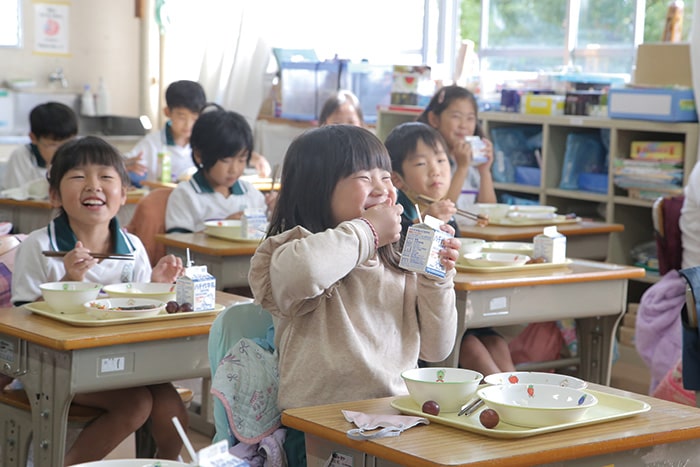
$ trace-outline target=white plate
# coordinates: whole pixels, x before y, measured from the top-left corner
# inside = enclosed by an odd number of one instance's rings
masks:
[[[506,267],[521,266],[531,259],[529,256],[521,254],[501,253],[476,253],[463,255],[459,262],[459,263],[467,266],[482,267]]]
[[[511,205],[508,213],[516,213],[514,212],[523,213],[553,213],[557,211],[557,208],[553,206],[539,205]]]
[[[514,221],[524,221],[526,222],[532,220],[549,220],[557,218],[557,214],[552,212],[520,212],[514,211],[508,213],[507,218]]]
[[[158,315],[165,307],[165,302],[160,300],[133,298],[109,298],[94,300],[87,302],[83,305],[87,313],[92,316],[99,319],[115,319],[139,317],[149,317]]]
[[[255,237],[254,239],[248,238],[244,238],[240,237],[240,229],[238,234],[233,233],[219,228],[206,227],[204,230],[205,234],[218,238],[235,242],[246,243],[259,243],[263,240]]]
[[[562,374],[543,372],[514,371],[510,372],[497,373],[489,375],[484,378],[485,383],[494,385],[505,384],[547,384],[578,389],[583,389],[587,387],[587,382],[578,378]]]
[[[482,247],[481,252],[487,252],[502,253],[521,254],[532,256],[534,253],[534,244],[525,242],[487,242]]]
[[[574,261],[570,259],[566,259],[565,263],[540,263],[526,264],[511,266],[500,266],[496,267],[492,266],[487,267],[479,266],[471,266],[459,263],[457,263],[455,267],[459,272],[476,273],[488,273],[511,272],[525,272],[543,269],[564,268],[569,266]]]

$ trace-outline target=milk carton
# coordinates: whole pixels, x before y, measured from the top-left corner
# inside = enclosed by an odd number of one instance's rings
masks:
[[[214,310],[215,304],[216,280],[214,276],[208,273],[206,266],[190,266],[185,269],[184,275],[178,278],[176,284],[176,301],[181,305],[184,303],[191,303],[193,311],[197,311]]]
[[[451,238],[450,234],[438,229],[442,223],[439,219],[434,218],[430,216],[426,216],[423,222],[409,227],[404,244],[399,265],[401,267],[408,270],[423,273],[427,273],[439,277],[445,277],[446,270],[440,261],[439,252],[442,248],[442,242],[447,238]]]
[[[267,228],[267,220],[265,210],[261,208],[255,209],[250,208],[244,210],[244,214],[241,218],[241,234],[242,238],[255,239],[262,239],[265,235]]]
[[[543,233],[534,237],[534,258],[544,258],[546,262],[555,263],[562,263],[566,262],[566,237],[557,230],[556,226],[544,227]]]

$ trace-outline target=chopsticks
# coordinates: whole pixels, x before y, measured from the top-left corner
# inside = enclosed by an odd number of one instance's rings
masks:
[[[480,221],[488,222],[488,216],[483,215],[474,213],[464,210],[457,208],[457,214],[470,219]],[[421,200],[431,204],[439,201],[424,195],[416,195]]]
[[[110,254],[94,253],[90,253],[91,256],[96,259],[102,259],[125,260],[133,260],[135,256],[124,254]],[[63,257],[69,252],[63,251],[50,251],[42,251],[42,254],[47,257]]]
[[[473,414],[477,410],[485,403],[481,398],[476,398],[463,407],[458,413],[458,416],[463,416],[461,415],[469,416]]]

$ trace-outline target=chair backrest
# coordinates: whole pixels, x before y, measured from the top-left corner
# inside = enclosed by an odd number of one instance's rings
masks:
[[[245,303],[231,306],[218,314],[210,329],[208,343],[208,354],[212,378],[221,360],[226,354],[228,350],[242,338],[264,338],[269,328],[272,324],[272,316],[264,309],[255,303]],[[212,443],[225,439],[229,439],[229,447],[235,443],[227,418],[225,409],[219,400],[214,397],[213,410],[215,425],[215,435]]]
[[[137,204],[132,217],[125,229],[129,232],[137,236],[142,242],[147,252],[152,266],[155,266],[160,259],[166,254],[166,247],[155,241],[155,235],[161,233],[165,233],[165,215],[168,199],[173,189],[165,187],[153,190],[143,197]]]
[[[684,199],[684,195],[660,197],[654,202],[652,210],[652,217],[654,228],[654,233],[657,249],[657,257],[659,265],[659,271],[660,275],[664,275],[670,270],[674,269],[679,270],[682,266],[682,238],[679,221]]]

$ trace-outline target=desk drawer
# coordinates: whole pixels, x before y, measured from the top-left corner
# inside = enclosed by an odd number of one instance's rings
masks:
[[[104,348],[79,350],[74,352],[72,363],[73,379],[73,389],[77,392],[95,391],[145,385],[176,380],[210,376],[210,368],[207,349],[208,335],[202,335],[193,337],[152,341],[125,345],[118,345]]]

